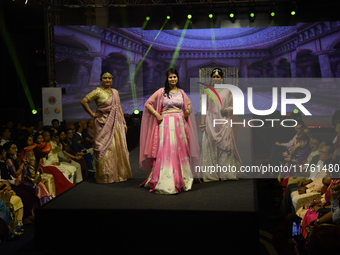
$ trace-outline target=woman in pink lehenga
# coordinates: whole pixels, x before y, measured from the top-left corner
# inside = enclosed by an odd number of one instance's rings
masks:
[[[140,167],[149,172],[147,179],[140,185],[150,189],[150,192],[162,194],[174,194],[178,193],[182,190],[187,191],[192,188],[193,180],[193,175],[191,169],[191,156],[197,159],[198,151],[197,132],[194,117],[190,100],[184,91],[178,88],[178,72],[174,69],[169,69],[166,74],[167,78],[165,82],[165,87],[158,90],[149,98],[145,104],[143,113],[140,140]]]
[[[129,153],[127,147],[125,133],[127,132],[127,128],[121,106],[118,91],[111,88],[113,75],[108,72],[106,72],[101,75],[101,81],[102,87],[96,88],[83,98],[81,102],[85,111],[95,118],[94,129],[94,134],[93,155],[96,166],[95,178],[97,183],[109,183],[125,181],[133,176],[132,175],[129,159]],[[97,107],[96,113],[92,112],[88,104],[88,103],[95,100]]]

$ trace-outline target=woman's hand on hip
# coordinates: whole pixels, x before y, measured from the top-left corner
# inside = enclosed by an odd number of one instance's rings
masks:
[[[162,115],[161,115],[158,113],[156,113],[155,116],[158,122],[159,125],[161,123],[163,119]]]

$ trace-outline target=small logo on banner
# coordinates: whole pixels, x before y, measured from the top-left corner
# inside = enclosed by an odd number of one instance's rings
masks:
[[[58,114],[60,113],[60,109],[59,108],[55,108],[54,111],[57,115]]]
[[[49,108],[45,108],[44,113],[48,115],[50,113],[48,109]]]
[[[54,105],[56,103],[57,99],[53,96],[49,97],[48,100],[49,104]]]

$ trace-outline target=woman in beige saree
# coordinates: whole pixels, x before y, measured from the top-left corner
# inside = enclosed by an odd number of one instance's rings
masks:
[[[237,116],[233,116],[233,98],[229,89],[215,89],[221,99],[222,104],[219,103],[215,104],[214,100],[210,97],[208,97],[207,104],[207,114],[201,116],[201,123],[200,128],[203,133],[202,139],[201,158],[201,163],[204,183],[205,182],[224,180],[237,180],[236,172],[240,169],[242,163],[238,151],[237,142],[236,144],[237,130],[234,124],[233,128],[230,123],[237,120]],[[212,83],[213,85],[222,83],[223,79],[223,73],[221,69],[216,68],[211,72]],[[214,119],[225,119],[228,121],[226,124],[213,126]],[[220,166],[221,171],[210,172],[206,171],[211,166]],[[212,93],[216,100],[218,102],[216,95]]]
[[[101,75],[101,82],[102,86],[95,89],[83,98],[81,102],[85,111],[95,118],[94,129],[94,134],[93,155],[96,166],[95,178],[97,183],[109,183],[125,181],[133,176],[132,175],[129,159],[129,153],[127,147],[125,133],[127,132],[127,128],[121,106],[118,91],[111,88],[113,75],[108,72]],[[91,110],[88,103],[94,100],[96,103],[97,109],[95,113]]]

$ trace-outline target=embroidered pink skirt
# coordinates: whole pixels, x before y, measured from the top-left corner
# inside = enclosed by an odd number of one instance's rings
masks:
[[[171,113],[163,114],[163,120],[159,126],[159,147],[158,149],[157,158],[153,160],[152,167],[147,179],[140,185],[150,189],[150,192],[162,194],[175,194],[181,191],[187,191],[191,189],[193,182],[190,165],[190,156],[189,139],[190,129],[188,124],[184,118],[183,112],[178,113]]]

